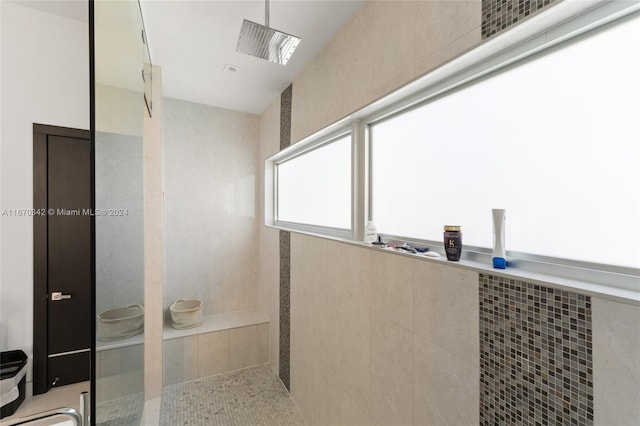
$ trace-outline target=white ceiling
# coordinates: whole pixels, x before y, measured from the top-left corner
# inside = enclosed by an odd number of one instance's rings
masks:
[[[264,24],[265,3],[261,0],[140,0],[153,63],[162,67],[164,96],[240,111],[259,114],[267,108],[348,20],[362,4],[364,0],[270,0],[270,27],[300,37],[302,41],[285,67],[236,52],[235,49],[243,18]],[[88,23],[88,0],[13,0],[18,4]],[[105,36],[103,31],[96,34],[96,47],[101,48],[103,63],[115,52],[121,58],[128,49],[124,34]],[[128,64],[111,62],[109,66],[100,66],[103,71],[99,77],[103,83],[118,79],[111,75],[120,76]],[[112,14],[126,7],[116,0],[96,0],[96,13],[101,13],[102,8]],[[234,73],[222,69],[229,63],[239,70]],[[123,14],[131,14],[124,9]]]
[[[163,88],[164,96],[251,113],[262,113],[346,22],[362,4],[362,0],[271,0],[270,5],[270,27],[301,37],[301,42],[286,67],[236,52],[235,49],[243,18],[264,24],[265,1],[239,0],[232,1],[140,0],[153,63],[162,67]],[[226,64],[237,67],[238,71],[234,73],[222,70]]]

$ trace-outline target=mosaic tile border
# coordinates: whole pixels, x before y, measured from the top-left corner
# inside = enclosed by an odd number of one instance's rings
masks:
[[[291,126],[292,104],[292,94],[293,86],[291,83],[281,94],[280,101],[281,99],[280,112],[280,150],[287,148],[291,145]]]
[[[290,391],[290,294],[290,232],[280,230],[280,291],[279,298],[280,302],[279,343],[279,375],[286,388]]]
[[[480,274],[480,420],[482,425],[508,424],[531,425],[555,424],[560,425],[593,425],[593,378],[591,298],[584,295],[511,279],[484,274]]]
[[[280,285],[279,298],[280,302],[279,341],[279,375],[287,390],[290,390],[290,233],[287,231],[280,231],[279,240],[280,268]],[[292,83],[281,93],[280,124],[280,150],[284,149],[291,145],[291,125],[292,103]]]
[[[482,0],[482,10],[481,14],[482,18],[481,31],[483,40],[488,38],[506,29],[512,25],[527,19],[547,7],[558,2],[560,0]]]

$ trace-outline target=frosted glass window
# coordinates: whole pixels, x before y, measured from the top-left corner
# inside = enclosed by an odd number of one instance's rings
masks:
[[[492,246],[491,208],[506,208],[506,243],[507,250],[622,266],[640,267],[640,42],[640,19],[635,18],[433,101],[371,126],[372,172],[372,215],[379,232],[399,236],[442,241],[442,225],[462,225],[464,244],[485,247]]]
[[[348,135],[326,144],[277,165],[278,221],[290,222],[343,229],[351,229],[351,137]]]

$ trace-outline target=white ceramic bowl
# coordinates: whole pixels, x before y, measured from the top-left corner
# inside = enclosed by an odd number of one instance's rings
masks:
[[[202,324],[203,319],[202,308],[202,301],[198,299],[178,299],[172,303],[169,309],[170,313],[172,327],[178,329],[184,329],[196,327]]]
[[[144,307],[140,304],[134,304],[124,307],[120,307],[104,311],[97,316],[97,327],[98,339],[102,341],[108,341],[122,339],[142,333],[144,329]]]

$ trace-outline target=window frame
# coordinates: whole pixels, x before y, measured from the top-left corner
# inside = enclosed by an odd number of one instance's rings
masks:
[[[362,121],[366,128],[368,149],[369,155],[367,159],[369,165],[368,182],[368,220],[373,220],[373,187],[374,183],[373,174],[373,139],[369,136],[371,127],[409,112],[463,90],[483,81],[495,77],[552,53],[604,31],[626,20],[635,18],[640,19],[640,7],[634,11],[578,33],[553,43],[548,47],[537,49],[503,65],[485,70],[481,64],[477,64],[480,70],[475,76],[455,82],[448,87],[438,87],[431,90],[427,89],[423,93],[423,97],[416,99],[412,98],[404,105],[400,102],[362,118]],[[552,264],[555,271],[557,266],[566,266],[570,268],[569,272],[558,271],[560,275],[570,278],[576,278],[592,280],[594,275],[599,276],[598,272],[622,274],[623,281],[627,275],[633,276],[640,274],[640,269],[632,267],[543,255],[511,250],[507,250],[510,263],[510,267],[517,267],[542,272]],[[432,250],[441,251],[442,242],[418,238],[414,236],[378,233],[387,239],[394,241],[411,241],[422,247],[428,247]],[[480,259],[491,264],[492,251],[489,247],[473,246],[465,244],[463,249],[471,253],[471,258]],[[635,284],[631,281],[625,284],[626,288],[637,288],[640,283],[640,278]],[[608,277],[598,277],[598,282],[609,282]],[[587,270],[589,274],[580,274],[581,269]],[[489,256],[487,261],[485,255]],[[620,276],[614,279],[619,280]]]
[[[265,194],[271,195],[265,198],[265,225],[285,230],[301,232],[314,235],[325,236],[351,240],[356,238],[356,203],[354,197],[355,190],[354,179],[354,160],[356,156],[352,126],[347,123],[347,125],[339,126],[321,134],[315,134],[311,137],[287,148],[266,160],[265,165]],[[348,135],[351,136],[351,199],[350,206],[351,210],[350,227],[347,229],[297,222],[279,220],[278,205],[278,167],[282,164],[338,141]],[[271,202],[266,202],[268,197]]]
[[[582,37],[587,37],[625,20],[640,17],[640,3],[599,1],[589,2],[565,0],[475,47],[409,84],[313,134],[284,150],[265,160],[265,225],[272,227],[359,244],[362,244],[366,222],[371,219],[372,205],[371,191],[372,186],[369,126],[421,105],[533,59],[543,52],[550,52]],[[352,229],[347,233],[336,233],[334,229],[277,222],[277,204],[275,164],[318,146],[350,131],[352,135]],[[509,267],[505,270],[496,270],[491,267],[491,248],[464,246],[462,262],[446,262],[451,265],[507,276],[541,282],[552,282],[561,287],[581,289],[589,293],[610,295],[640,301],[640,269],[508,251]],[[409,242],[442,253],[442,242],[421,240],[391,235],[382,235],[385,241]]]

